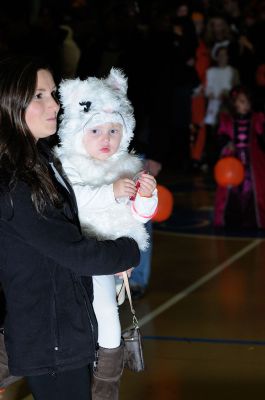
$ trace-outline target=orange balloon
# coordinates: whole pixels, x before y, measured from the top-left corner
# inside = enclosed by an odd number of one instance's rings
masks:
[[[172,193],[164,186],[160,185],[157,185],[158,195],[158,206],[156,214],[153,216],[152,220],[156,222],[162,222],[166,220],[171,216],[173,209],[173,204],[174,202]]]
[[[244,179],[244,166],[240,160],[232,156],[228,156],[221,159],[216,163],[214,170],[214,176],[216,181],[218,185],[225,187],[232,186],[237,186],[241,184]]]

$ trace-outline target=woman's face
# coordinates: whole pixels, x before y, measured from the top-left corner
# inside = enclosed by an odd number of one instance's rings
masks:
[[[47,137],[55,133],[57,128],[57,114],[59,110],[59,106],[55,99],[55,95],[56,87],[53,78],[51,74],[48,70],[39,70],[37,74],[37,84],[34,96],[27,108],[25,114],[25,119],[28,127],[32,134],[36,140]]]

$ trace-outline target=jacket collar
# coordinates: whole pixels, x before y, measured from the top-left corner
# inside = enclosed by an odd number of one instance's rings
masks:
[[[47,165],[49,169],[51,175],[56,188],[62,196],[63,202],[68,204],[74,221],[78,226],[81,232],[81,228],[78,216],[78,209],[75,195],[71,185],[70,184],[67,179],[64,175],[62,171],[59,171],[55,164],[54,165],[55,158],[47,139],[40,139],[38,142],[38,146],[40,151],[44,157],[47,161]],[[59,174],[59,179],[57,178]]]

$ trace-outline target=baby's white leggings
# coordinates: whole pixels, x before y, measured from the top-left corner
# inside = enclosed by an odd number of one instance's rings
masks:
[[[97,318],[98,324],[98,342],[101,347],[108,348],[114,348],[120,346],[121,338],[121,327],[119,318],[118,307],[116,299],[116,290],[115,279],[113,275],[102,275],[100,276],[93,276],[94,298],[93,306]]]

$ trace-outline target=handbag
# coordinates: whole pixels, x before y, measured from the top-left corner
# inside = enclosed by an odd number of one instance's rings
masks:
[[[132,311],[133,319],[132,328],[127,329],[122,332],[122,336],[124,343],[124,367],[134,372],[139,372],[144,371],[145,368],[143,352],[142,338],[137,318],[136,317],[135,311],[133,307],[128,277],[126,272],[123,272],[124,283],[130,305],[131,313]]]

